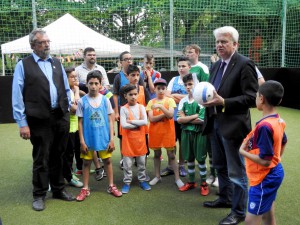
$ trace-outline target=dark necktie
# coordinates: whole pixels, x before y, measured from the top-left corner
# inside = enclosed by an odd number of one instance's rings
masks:
[[[216,76],[214,80],[213,84],[216,90],[218,90],[219,87],[221,82],[224,71],[225,65],[226,67],[226,63],[224,60],[221,64],[220,68],[219,68]]]

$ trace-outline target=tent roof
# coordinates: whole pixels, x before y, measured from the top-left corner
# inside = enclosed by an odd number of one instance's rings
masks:
[[[47,26],[43,28],[47,33],[51,41],[51,54],[71,54],[75,53],[79,50],[88,47],[92,47],[96,50],[97,56],[102,57],[107,57],[118,56],[121,52],[126,51],[130,51],[130,46],[117,41],[111,39],[100,34],[86,26],[68,13],[66,14]],[[31,53],[32,51],[29,44],[29,35],[23,37],[18,39],[1,45],[2,54],[17,53]]]

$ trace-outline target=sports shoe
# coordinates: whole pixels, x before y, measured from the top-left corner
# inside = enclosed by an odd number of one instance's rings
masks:
[[[215,187],[219,187],[219,184],[217,176],[215,180],[211,185],[211,186]]]
[[[121,159],[119,163],[119,166],[122,171],[124,167],[123,164],[123,159]]]
[[[95,172],[95,178],[98,182],[99,181],[104,177],[104,169],[102,168],[98,168],[100,169],[96,169]]]
[[[111,185],[113,186],[109,186],[107,190],[107,192],[115,196],[116,197],[121,197],[122,195],[122,194],[117,188],[115,185]]]
[[[151,188],[147,182],[146,181],[142,181],[141,183],[140,181],[140,186],[143,190],[147,191],[151,190]]]
[[[90,190],[85,188],[82,188],[80,193],[76,198],[77,201],[83,201],[86,197],[90,196]]]
[[[166,168],[162,170],[160,174],[162,177],[165,176],[173,175],[174,173],[175,172],[171,169],[167,167]]]
[[[153,186],[157,184],[159,182],[161,182],[161,177],[159,178],[155,177],[148,183],[152,186]]]
[[[73,179],[71,179],[71,181],[69,183],[70,186],[73,186],[78,188],[82,188],[83,187],[83,183],[81,181]]]
[[[102,166],[103,172],[103,177],[107,177],[107,174],[104,168],[104,166]]]
[[[72,175],[72,179],[76,180],[80,180],[73,172]]]
[[[209,188],[206,182],[202,182],[200,188],[200,194],[203,196],[207,196],[209,193]]]
[[[128,184],[124,184],[121,191],[124,195],[125,194],[129,193],[130,187],[130,185]]]
[[[186,191],[193,189],[197,187],[197,184],[194,182],[187,182],[185,185],[178,189],[183,192]]]
[[[206,179],[206,183],[211,185],[213,182],[214,184],[214,182],[216,178],[215,176],[211,175]]]
[[[186,173],[185,166],[184,165],[180,165],[179,168],[179,174],[182,178],[183,177],[187,176],[187,171]]]
[[[82,170],[78,170],[76,169],[75,175],[82,175]]]
[[[179,189],[183,187],[184,185],[184,184],[181,179],[179,179],[175,181],[176,184]]]

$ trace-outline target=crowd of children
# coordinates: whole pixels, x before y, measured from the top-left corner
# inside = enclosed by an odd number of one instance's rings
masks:
[[[168,85],[166,80],[161,78],[161,74],[153,69],[154,59],[153,55],[144,55],[145,70],[141,72],[138,67],[132,64],[132,58],[130,52],[123,52],[120,56],[122,71],[115,77],[113,94],[102,85],[103,78],[101,72],[96,70],[88,73],[86,83],[88,93],[79,99],[79,89],[76,85],[74,69],[70,68],[66,69],[72,93],[72,99],[69,142],[67,150],[64,156],[64,176],[69,184],[76,187],[82,188],[76,199],[82,201],[91,194],[89,186],[89,180],[91,164],[95,154],[103,163],[102,178],[105,169],[108,179],[108,185],[107,192],[116,197],[129,193],[133,177],[133,163],[137,165],[137,177],[141,188],[146,191],[150,191],[151,187],[162,181],[162,176],[173,174],[179,191],[184,192],[197,187],[196,180],[196,169],[195,159],[198,163],[200,182],[200,194],[205,197],[210,193],[207,176],[206,159],[210,152],[208,138],[201,133],[205,112],[205,108],[193,99],[193,89],[198,82],[207,81],[208,75],[200,65],[191,67],[191,59],[195,45],[187,46],[188,57],[181,57],[178,61],[178,76],[172,78]],[[240,154],[246,158],[247,172],[250,182],[248,213],[245,224],[258,224],[262,220],[269,222],[274,221],[274,202],[276,194],[284,176],[280,160],[287,139],[284,132],[285,124],[276,112],[275,106],[279,104],[283,95],[283,88],[280,83],[273,81],[268,81],[260,87],[257,94],[256,103],[258,109],[263,111],[263,117],[252,131],[245,139],[240,149]],[[114,121],[118,121],[118,134],[122,158],[123,184],[120,192],[114,183],[111,157],[115,149],[114,140]],[[154,176],[151,180],[146,172],[147,157],[150,149],[154,151]],[[168,158],[168,167],[161,171],[161,162],[162,148],[166,149]],[[82,170],[83,183],[73,174],[72,165],[75,154],[77,170]],[[176,159],[176,140],[179,140],[179,166]],[[188,182],[184,183],[180,177],[188,176]],[[212,167],[210,173],[215,179],[216,175]],[[259,196],[265,195],[267,199],[262,201]],[[263,181],[264,189],[259,186]],[[187,173],[184,165],[185,161],[187,165]],[[99,169],[96,165],[96,171],[99,175]],[[274,155],[273,160],[268,159]]]

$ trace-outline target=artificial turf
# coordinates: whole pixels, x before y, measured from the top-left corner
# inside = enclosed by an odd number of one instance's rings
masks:
[[[17,124],[0,124],[0,169],[1,173],[0,180],[0,216],[3,225],[54,225],[58,224],[69,225],[117,224],[128,225],[143,224],[182,225],[195,224],[212,225],[216,224],[229,213],[229,209],[209,209],[202,207],[203,201],[216,199],[216,188],[212,188],[208,197],[200,196],[199,188],[182,193],[176,187],[173,176],[164,177],[162,182],[152,187],[152,191],[143,191],[139,186],[135,175],[130,192],[120,198],[116,198],[106,192],[107,178],[97,182],[91,174],[90,180],[91,196],[82,202],[66,202],[52,199],[49,192],[46,201],[46,209],[41,212],[33,211],[31,207],[32,199],[32,187],[31,182],[32,170],[31,145],[29,141],[24,141],[19,137]],[[276,205],[276,214],[277,224],[292,225],[300,224],[299,210],[300,206],[300,188],[298,182],[300,175],[299,159],[300,161],[299,119],[300,111],[286,108],[279,108],[278,111],[287,124],[286,130],[288,141],[282,161],[285,171],[285,178],[277,196]],[[117,149],[113,155],[114,179],[117,186],[121,190],[123,173],[119,168],[120,153]],[[147,169],[149,175],[153,179],[153,152],[148,159]],[[262,115],[256,109],[252,109],[252,122],[257,121]],[[79,193],[80,189],[67,186],[68,191],[75,195]],[[163,154],[162,169],[167,165],[167,155]],[[117,138],[115,144],[119,146]]]

